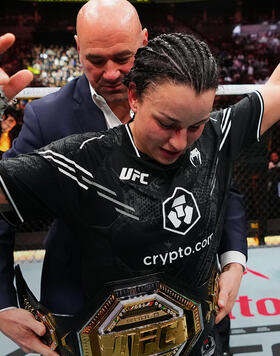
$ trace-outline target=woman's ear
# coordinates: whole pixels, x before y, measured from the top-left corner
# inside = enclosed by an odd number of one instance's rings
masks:
[[[129,84],[128,91],[128,98],[131,110],[134,112],[137,112],[137,106],[138,102],[137,98],[136,87],[135,82],[134,84],[133,82]]]

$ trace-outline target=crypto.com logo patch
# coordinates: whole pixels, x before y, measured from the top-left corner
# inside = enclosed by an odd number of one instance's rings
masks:
[[[167,198],[163,203],[162,207],[163,211],[163,228],[170,231],[174,232],[178,234],[185,235],[197,222],[201,216],[195,199],[192,193],[181,187],[176,187],[171,197]]]

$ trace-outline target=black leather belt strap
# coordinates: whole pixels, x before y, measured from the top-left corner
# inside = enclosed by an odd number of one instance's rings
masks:
[[[19,305],[20,307],[29,311],[34,315],[35,319],[43,323],[46,328],[46,334],[40,339],[48,346],[63,356],[74,355],[79,355],[76,339],[75,335],[71,332],[73,329],[73,324],[74,318],[68,317],[57,316],[49,312],[45,306],[38,302],[36,298],[28,286],[23,276],[19,265],[15,265],[15,276]],[[64,346],[69,344],[71,345],[71,350]]]

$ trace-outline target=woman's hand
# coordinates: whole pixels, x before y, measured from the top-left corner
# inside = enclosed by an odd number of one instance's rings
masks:
[[[41,341],[39,337],[44,335],[46,331],[45,327],[42,322],[37,321],[31,313],[26,310],[22,309],[18,309],[14,309],[4,310],[0,312],[0,329],[4,334],[15,342],[24,352],[29,353],[36,353],[40,354],[44,356],[58,356],[58,354],[50,349],[50,347],[46,345]]]
[[[23,70],[19,71],[15,74],[9,77],[1,67],[0,69],[0,85],[9,101],[10,100],[23,89],[32,81],[33,77],[32,73],[27,70]],[[4,53],[8,48],[12,46],[15,40],[15,35],[8,33],[0,37],[0,54]]]

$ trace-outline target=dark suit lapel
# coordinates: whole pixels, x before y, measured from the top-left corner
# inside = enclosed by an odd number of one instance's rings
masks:
[[[85,75],[82,75],[77,81],[73,95],[73,107],[77,121],[81,128],[81,132],[98,131],[102,131],[107,129],[105,119],[103,113],[94,103],[91,96],[89,85],[88,81]]]

